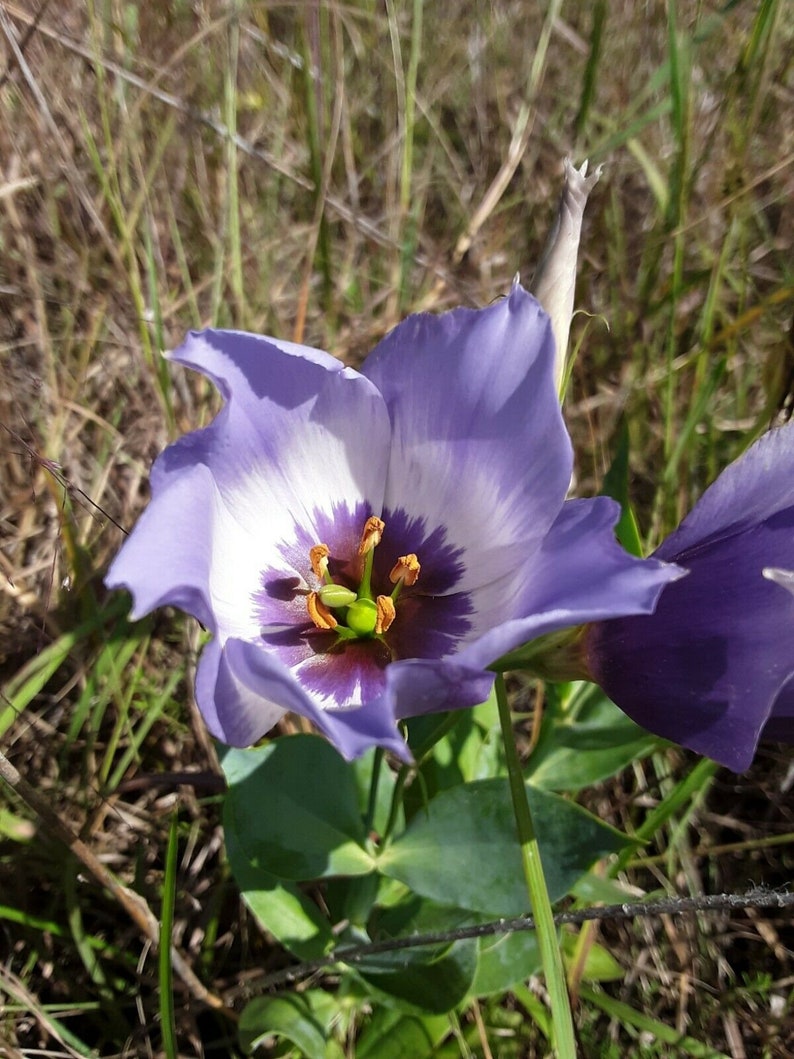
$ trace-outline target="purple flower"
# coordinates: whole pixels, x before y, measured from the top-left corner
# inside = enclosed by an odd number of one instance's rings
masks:
[[[168,603],[197,617],[214,636],[202,652],[197,675],[196,698],[212,734],[232,745],[250,745],[290,710],[311,720],[349,759],[378,744],[410,759],[395,722],[405,716],[474,705],[487,697],[494,676],[485,668],[505,652],[538,635],[601,618],[652,610],[662,586],[678,573],[663,564],[630,558],[613,540],[616,505],[606,498],[564,503],[573,460],[553,381],[554,345],[548,318],[534,298],[516,284],[507,298],[486,309],[409,317],[378,345],[359,374],[321,351],[234,331],[193,333],[170,359],[208,375],[227,401],[211,426],[183,437],[158,457],[151,474],[153,499],[110,569],[107,584],[132,590],[135,618]]]
[[[722,473],[675,532],[656,550],[655,557],[685,567],[689,575],[666,588],[653,615],[613,620],[592,626],[584,637],[589,672],[617,704],[641,726],[740,771],[749,766],[760,737],[794,741],[794,525],[794,427],[783,427],[765,435]]]

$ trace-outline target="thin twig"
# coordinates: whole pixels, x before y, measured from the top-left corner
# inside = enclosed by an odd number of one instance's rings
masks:
[[[302,963],[266,976],[256,983],[249,983],[234,992],[257,993],[282,986],[295,984],[314,974],[331,968],[336,964],[354,964],[374,955],[423,947],[450,944],[456,941],[535,930],[535,919],[530,915],[507,918],[447,931],[427,933],[342,948],[331,954],[331,958]],[[649,901],[625,903],[557,913],[554,917],[554,925],[580,925],[589,921],[622,920],[644,917],[767,908],[780,909],[794,907],[794,892],[778,892],[759,887],[742,894],[715,894],[692,897],[667,897]]]

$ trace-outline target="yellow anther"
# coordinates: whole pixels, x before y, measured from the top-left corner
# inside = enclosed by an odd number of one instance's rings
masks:
[[[312,569],[315,575],[318,579],[323,580],[328,568],[328,557],[330,553],[329,547],[325,544],[321,543],[312,547],[309,552],[309,556]]]
[[[395,619],[396,613],[396,608],[394,602],[390,596],[379,595],[376,600],[377,614],[375,629],[375,634],[381,634],[387,631]]]
[[[337,627],[338,623],[332,612],[322,601],[316,592],[310,592],[307,597],[307,610],[312,621],[317,628],[326,631],[331,630]]]
[[[414,585],[420,574],[421,566],[415,553],[411,553],[399,558],[390,572],[389,577],[392,584],[401,584],[407,587]]]
[[[381,541],[385,525],[383,521],[375,516],[370,516],[366,522],[361,537],[358,550],[358,555],[363,556],[370,552]]]

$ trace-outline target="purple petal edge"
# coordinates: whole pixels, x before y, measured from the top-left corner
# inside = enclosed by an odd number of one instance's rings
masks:
[[[760,738],[794,739],[793,695],[794,655],[790,631],[794,625],[794,595],[786,585],[787,571],[794,569],[794,427],[782,427],[763,437],[717,479],[682,524],[655,553],[682,565],[690,574],[664,591],[654,615],[596,623],[587,631],[586,648],[592,676],[627,714],[644,728],[714,759],[739,773],[750,766]]]

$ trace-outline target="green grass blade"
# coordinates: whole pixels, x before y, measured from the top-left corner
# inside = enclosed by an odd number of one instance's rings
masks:
[[[163,1046],[166,1059],[179,1059],[178,1052],[173,987],[173,970],[171,958],[171,942],[174,919],[174,909],[176,889],[178,840],[178,815],[175,809],[172,815],[169,833],[163,882],[161,913],[160,940],[158,956],[159,996],[159,1005]]]

